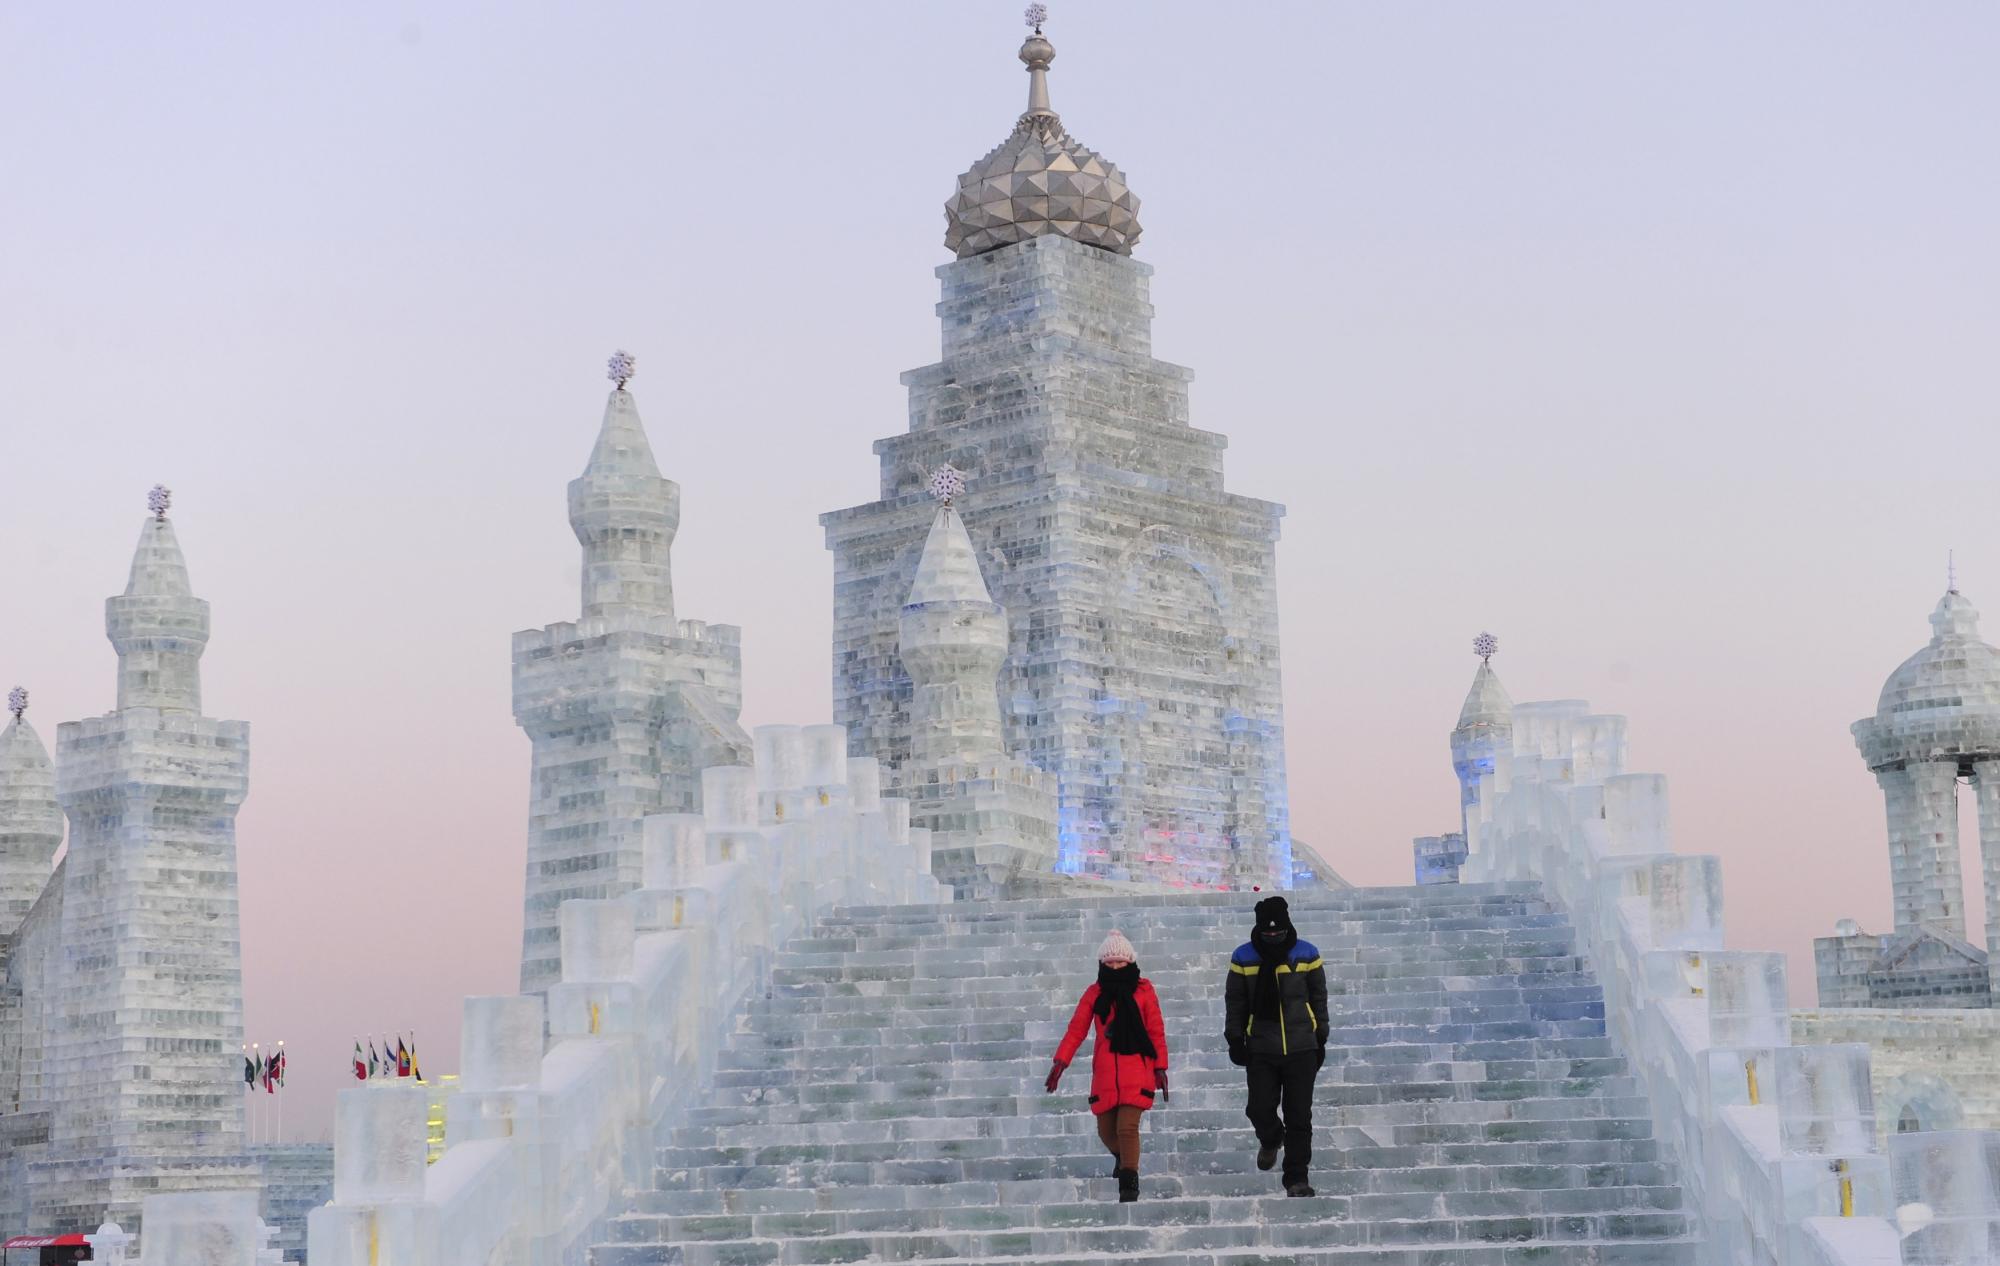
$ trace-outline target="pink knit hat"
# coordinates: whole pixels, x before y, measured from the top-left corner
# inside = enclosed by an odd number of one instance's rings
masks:
[[[1136,961],[1136,953],[1130,941],[1121,930],[1114,928],[1099,947],[1097,954],[1098,961],[1102,963],[1114,958],[1130,963]]]

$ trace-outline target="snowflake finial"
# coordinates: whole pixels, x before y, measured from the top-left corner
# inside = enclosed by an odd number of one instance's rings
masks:
[[[930,495],[941,504],[948,507],[964,491],[966,480],[963,473],[947,463],[935,469],[929,477],[927,486]]]
[[[1026,22],[1038,35],[1041,31],[1041,25],[1046,21],[1048,14],[1047,5],[1037,2],[1028,4],[1024,12],[1024,17]]]
[[[7,706],[17,722],[21,719],[28,706],[29,698],[28,690],[18,685],[10,690],[7,696]]]
[[[164,521],[171,502],[171,491],[164,485],[156,484],[147,493],[147,506],[158,521]]]
[[[607,359],[607,377],[613,381],[619,390],[623,390],[626,383],[636,373],[635,358],[628,352],[620,348]]]
[[[1482,631],[1473,641],[1473,649],[1484,661],[1488,661],[1499,650],[1499,640],[1489,632]]]

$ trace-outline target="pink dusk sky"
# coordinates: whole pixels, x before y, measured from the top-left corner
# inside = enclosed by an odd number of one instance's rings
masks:
[[[41,734],[114,702],[101,601],[121,588],[151,483],[168,483],[197,592],[213,604],[206,711],[252,724],[251,795],[238,820],[248,1035],[292,1050],[291,1137],[322,1137],[354,1036],[416,1030],[428,1072],[455,1067],[460,996],[512,990],[517,967],[529,747],[509,715],[509,634],[576,615],[578,555],[563,503],[599,422],[610,350],[637,354],[636,396],[662,467],[684,490],[675,572],[682,615],[744,626],[745,724],[828,719],[831,566],[814,515],[874,497],[873,441],[906,425],[899,371],[934,361],[943,203],[958,172],[1006,135],[1025,98],[1019,4],[4,6],[0,22],[0,685],[28,685]],[[1790,951],[1795,1000],[1813,1000],[1809,940],[1845,915],[1882,929],[1891,909],[1879,797],[1847,734],[1892,668],[1922,643],[1954,548],[1961,586],[2000,635],[2000,233],[1998,8],[1987,3],[1674,5],[1063,2],[1051,16],[1053,102],[1077,137],[1123,165],[1141,199],[1160,356],[1195,368],[1194,423],[1229,436],[1229,486],[1289,505],[1279,556],[1293,827],[1356,883],[1409,883],[1411,838],[1458,825],[1446,743],[1487,628],[1503,640],[1496,666],[1516,700],[1572,696],[1629,717],[1631,767],[1670,776],[1677,846],[1724,858],[1732,945]]]

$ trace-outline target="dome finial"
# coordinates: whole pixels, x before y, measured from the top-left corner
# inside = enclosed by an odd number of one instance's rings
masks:
[[[153,513],[157,521],[164,521],[171,504],[171,490],[161,484],[156,484],[147,493],[147,504],[149,511]]]
[[[928,478],[927,487],[929,494],[943,507],[951,507],[955,499],[963,493],[966,483],[964,473],[947,463],[935,469]]]
[[[1948,593],[1957,593],[1955,566],[1955,551],[1948,549],[1947,560],[1948,582]]]
[[[635,358],[627,351],[619,348],[608,358],[606,376],[615,383],[617,390],[623,391],[628,380],[636,373]]]
[[[1047,84],[1047,70],[1055,55],[1052,43],[1042,34],[1041,27],[1047,16],[1046,4],[1032,3],[1025,10],[1026,23],[1032,28],[1032,33],[1023,44],[1018,54],[1030,73],[1030,89],[1027,110],[1028,115],[1053,115]]]
[[[1483,631],[1473,639],[1473,648],[1476,654],[1480,656],[1483,662],[1490,662],[1491,657],[1499,650],[1499,643],[1497,638],[1489,632]]]
[[[29,697],[28,691],[24,687],[16,685],[7,694],[7,707],[18,723],[28,707]]]

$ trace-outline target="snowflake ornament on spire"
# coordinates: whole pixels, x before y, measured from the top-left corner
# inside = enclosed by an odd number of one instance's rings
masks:
[[[1047,6],[1039,2],[1028,4],[1024,12],[1025,21],[1038,35],[1041,31],[1041,26],[1046,21],[1048,14]]]
[[[949,507],[965,488],[967,482],[963,473],[947,463],[934,470],[929,477],[927,486],[930,495],[942,505]]]
[[[623,390],[627,381],[636,373],[635,358],[628,352],[620,348],[607,359],[607,377],[614,382],[618,390]]]
[[[1476,654],[1480,656],[1483,662],[1489,661],[1499,648],[1498,638],[1488,632],[1483,631],[1473,639],[1473,648]]]
[[[157,521],[164,521],[171,502],[171,491],[164,485],[156,484],[147,493],[147,504],[149,511],[153,513]]]
[[[7,696],[7,707],[17,721],[21,720],[29,701],[29,694],[25,688],[17,685],[10,690]]]

